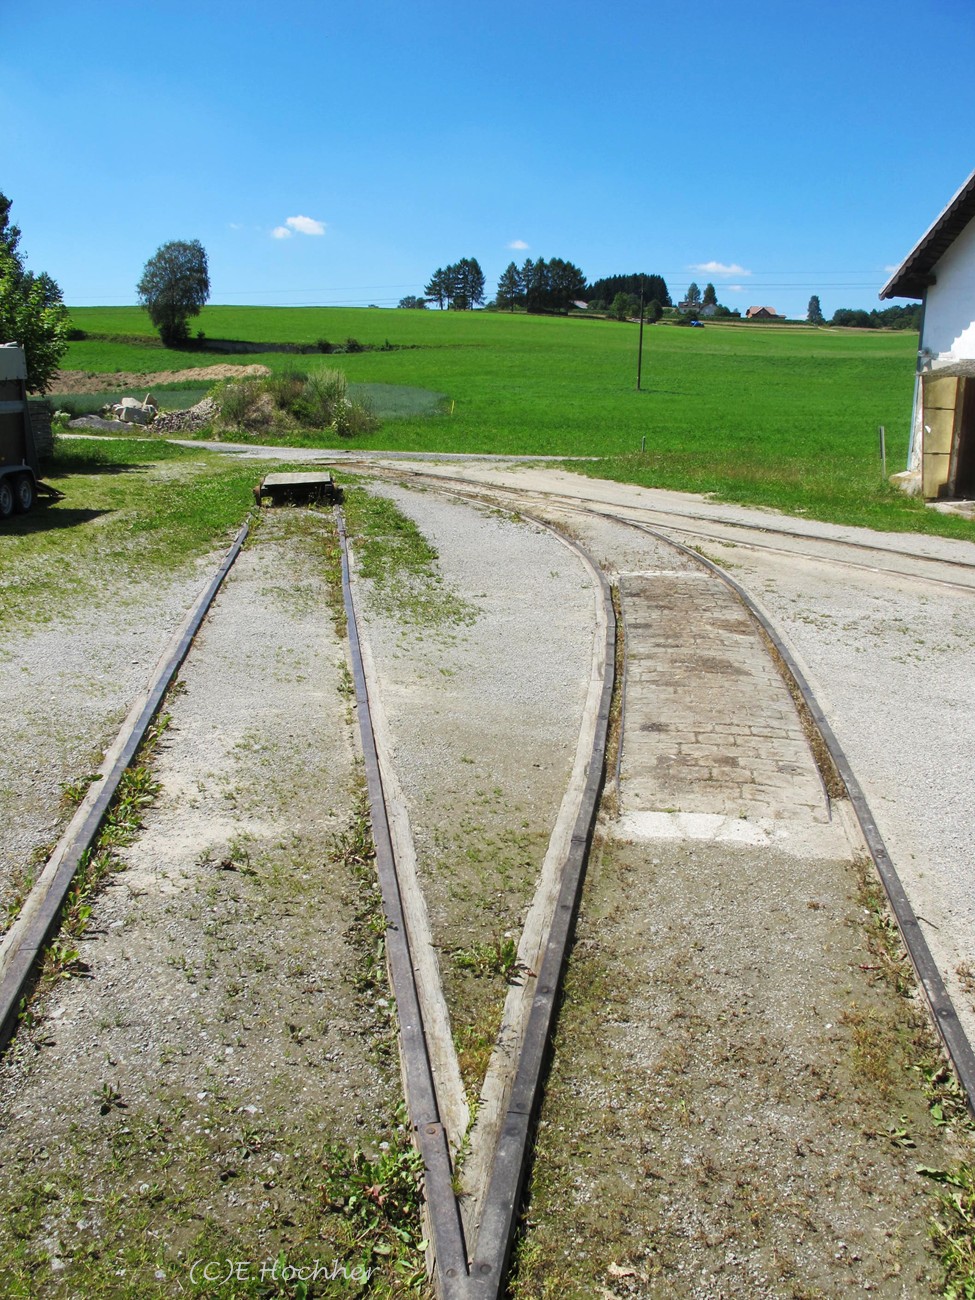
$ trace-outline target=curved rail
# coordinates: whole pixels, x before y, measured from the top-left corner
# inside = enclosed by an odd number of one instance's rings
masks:
[[[848,538],[819,536],[799,530],[740,520],[713,520],[705,514],[664,510],[657,506],[635,506],[627,507],[645,516],[657,516],[656,525],[725,545],[765,551],[793,558],[799,556],[816,562],[917,581],[975,594],[975,561],[923,554]],[[616,513],[611,506],[587,504],[576,496],[531,488],[521,489],[484,480],[438,475],[419,469],[400,470],[369,465],[362,461],[362,469],[378,477],[409,478],[421,480],[446,492],[502,496],[520,500],[533,496],[539,504],[582,513],[622,523],[639,522]],[[825,554],[805,554],[794,549],[769,543],[724,537],[720,533],[682,524],[684,519],[700,524],[785,538],[872,555],[894,561],[901,559],[929,566],[941,566],[972,574],[973,581],[965,582],[876,563],[863,562]]]
[[[244,523],[218,569],[194,604],[159,662],[147,692],[130,711],[93,784],[55,848],[17,917],[0,944],[0,1052],[5,1048],[16,1028],[21,1001],[29,986],[43,949],[58,925],[63,905],[83,858],[93,844],[124,773],[132,761],[174,677],[183,662],[212,603],[241,550],[250,530],[249,520]]]
[[[606,620],[605,643],[601,649],[602,675],[585,778],[561,867],[554,915],[548,928],[511,1090],[505,1105],[471,1260],[453,1179],[449,1144],[438,1101],[436,1084],[424,1028],[421,999],[410,944],[384,792],[382,771],[371,721],[369,696],[352,591],[344,521],[339,511],[343,589],[378,871],[387,920],[387,959],[400,1022],[401,1054],[411,1121],[426,1170],[425,1196],[437,1291],[446,1300],[495,1300],[503,1291],[545,1065],[561,979],[602,790],[614,678],[615,619],[609,585],[601,571],[577,543],[558,534],[572,549],[580,553],[597,577]]]
[[[604,519],[645,532],[709,570],[733,590],[770,641],[803,702],[842,783],[859,824],[866,845],[886,895],[935,1026],[965,1094],[969,1110],[975,1117],[975,1051],[960,1021],[944,981],[864,793],[843,750],[798,663],[772,623],[745,589],[717,564],[653,526],[603,508],[583,505],[577,499],[553,493],[545,497],[556,508]],[[975,565],[965,560],[919,555],[846,539],[820,539],[792,528],[766,530],[802,540],[825,542],[882,556],[901,557],[975,572]],[[456,488],[486,494],[497,493],[506,497],[525,496],[514,489],[472,480],[446,479],[414,470],[411,475],[449,490]],[[889,575],[975,592],[973,585],[884,567]],[[646,512],[674,516],[674,530],[693,533],[676,522],[681,518],[710,522],[707,517],[691,512],[685,515],[651,509]],[[877,569],[869,565],[834,557],[815,555],[814,559],[847,567]],[[757,543],[735,543],[792,555],[798,553]],[[762,527],[734,520],[733,527],[763,531]],[[701,534],[719,542],[725,540],[712,534]]]
[[[864,840],[884,889],[936,1029],[944,1045],[965,1095],[969,1111],[975,1118],[975,1053],[960,1021],[944,981],[863,791],[842,748],[798,663],[770,620],[745,589],[716,563],[648,526],[619,518],[620,523],[628,524],[673,547],[711,572],[733,591],[773,645],[806,707],[844,787],[861,829]]]

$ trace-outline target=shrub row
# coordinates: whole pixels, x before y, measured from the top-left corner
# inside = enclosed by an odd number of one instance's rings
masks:
[[[346,375],[341,371],[323,368],[308,373],[290,367],[265,377],[223,381],[210,392],[220,408],[219,422],[223,427],[252,433],[260,431],[284,432],[294,428],[330,431],[343,438],[373,431],[379,424],[369,407],[349,397]]]

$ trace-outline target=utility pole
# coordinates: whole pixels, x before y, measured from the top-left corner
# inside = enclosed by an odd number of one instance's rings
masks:
[[[638,360],[637,377],[636,390],[641,392],[642,361],[643,345],[644,317],[644,281],[641,276],[640,314],[639,325]]]

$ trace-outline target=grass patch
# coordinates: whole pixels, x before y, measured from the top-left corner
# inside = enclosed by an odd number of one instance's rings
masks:
[[[354,383],[349,385],[350,395],[367,405],[380,420],[419,418],[426,418],[443,413],[450,404],[445,394],[421,388],[400,384],[372,383]]]
[[[106,439],[61,440],[45,477],[64,494],[64,499],[5,522],[0,558],[0,627],[12,631],[86,608],[94,618],[102,602],[126,600],[128,582],[155,582],[185,570],[196,560],[229,543],[253,503],[252,490],[259,469],[213,454],[146,439]]]
[[[373,598],[387,615],[418,626],[430,628],[473,624],[478,614],[474,606],[446,588],[437,567],[437,553],[410,518],[386,497],[375,495],[358,486],[345,491],[345,512],[348,534],[354,546],[361,576],[371,582]]]
[[[635,392],[637,326],[619,322],[487,313],[452,313],[356,309],[206,307],[200,325],[212,336],[314,343],[319,338],[356,337],[375,350],[329,358],[356,385],[404,386],[450,397],[443,419],[429,420],[429,408],[399,416],[360,444],[378,449],[594,457],[594,463],[571,468],[620,481],[714,494],[721,498],[849,524],[972,538],[972,523],[941,515],[891,489],[880,474],[876,428],[885,425],[890,469],[906,462],[917,339],[913,332],[861,332],[807,328],[772,330],[741,324],[711,325],[695,332],[659,324],[645,332],[643,392]],[[115,344],[84,340],[72,344],[66,364],[90,371],[151,363],[136,343]],[[75,323],[86,329],[152,339],[148,317],[136,308],[75,309]],[[152,353],[151,369],[227,361],[220,354],[170,352]],[[294,362],[283,353],[248,357],[280,370]]]

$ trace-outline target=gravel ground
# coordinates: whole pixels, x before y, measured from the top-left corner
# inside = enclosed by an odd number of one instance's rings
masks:
[[[446,478],[461,477],[542,494],[557,493],[631,513],[681,537],[681,524],[727,532],[726,521],[761,530],[763,543],[806,550],[807,555],[779,555],[695,534],[682,538],[723,564],[764,605],[778,629],[790,639],[835,732],[850,759],[925,932],[970,1038],[975,1041],[975,894],[971,883],[972,777],[975,763],[975,599],[971,592],[932,585],[927,577],[971,581],[950,563],[975,564],[975,543],[933,536],[884,533],[782,515],[776,512],[712,501],[702,496],[587,479],[563,471],[534,466],[511,469],[470,464],[421,467]],[[884,572],[880,557],[835,549],[828,553],[877,568],[865,572],[815,560],[822,540],[839,539],[899,553],[887,563],[917,573],[916,581]],[[944,568],[902,558],[902,553],[950,562]],[[800,534],[806,541],[776,537],[780,530]]]
[[[972,887],[972,774],[975,769],[975,596],[876,573],[843,572],[841,577],[828,565],[748,552],[744,547],[708,547],[757,596],[808,667],[816,693],[862,785],[971,1038],[975,1041],[975,1005],[968,971],[975,970],[975,891]]]
[[[939,1270],[928,1240],[932,1185],[914,1172],[918,1164],[941,1167],[967,1154],[966,1143],[933,1125],[912,1064],[940,1059],[916,997],[904,997],[881,978],[872,912],[842,832],[818,824],[815,810],[785,799],[784,808],[810,831],[783,841],[784,848],[660,840],[606,845],[589,870],[541,1121],[516,1293],[518,1300],[538,1300],[555,1291],[573,1296],[731,1297],[832,1296],[858,1290],[898,1298],[937,1293]],[[616,523],[571,516],[568,522],[612,576],[686,571],[690,562],[663,544]],[[661,635],[644,601],[642,619],[626,621],[631,663],[640,639]],[[628,728],[646,723],[636,704],[641,684],[634,677],[624,704],[624,755]],[[779,700],[778,683],[753,679],[755,715]],[[721,781],[698,788],[701,800],[724,798]],[[638,794],[653,808],[655,792],[647,777]],[[620,599],[627,618],[630,584],[623,582]],[[717,663],[710,689],[724,690]],[[707,690],[705,673],[687,691]],[[606,834],[621,834],[610,818]]]
[[[57,984],[43,1020],[2,1069],[0,1197],[13,1229],[0,1258],[48,1260],[44,1276],[66,1296],[92,1238],[145,1290],[132,1240],[232,1249],[307,1242],[303,1205],[321,1172],[304,1168],[308,1142],[381,1130],[396,1098],[388,1058],[373,1049],[389,1039],[380,992],[363,993],[355,882],[337,861],[322,876],[320,844],[352,818],[350,729],[340,697],[339,646],[322,617],[318,562],[280,515],[248,553],[173,701],[174,727],[158,762],[164,791],[124,874],[100,899],[82,955],[92,978]],[[858,928],[866,913],[844,864],[810,864],[740,849],[670,847],[655,854],[619,846],[591,873],[535,1176],[535,1243],[525,1246],[521,1295],[727,1295],[928,1294],[933,1269],[923,1246],[925,1199],[912,1168],[949,1160],[916,1094],[868,1046],[914,1026],[914,1011],[871,983],[875,957]],[[592,586],[579,561],[546,532],[489,509],[384,487],[439,549],[442,585],[477,611],[475,622],[410,627],[376,595],[366,620],[420,860],[465,1082],[477,1089],[506,985],[489,952],[518,932],[573,756],[592,645]],[[973,601],[909,583],[714,545],[706,548],[728,562],[792,639],[866,790],[944,967],[975,961],[975,911],[965,869],[972,740]],[[5,650],[5,703],[30,722],[0,744],[8,807],[29,827],[0,884],[57,828],[51,800],[97,758],[195,592],[180,584],[113,611],[111,626],[42,629]],[[780,945],[767,970],[755,961],[768,927],[740,927],[734,911],[747,896],[760,916],[765,890]],[[778,1015],[764,1044],[741,1032],[756,989]],[[685,881],[695,882],[708,931],[689,933]],[[819,1071],[807,1072],[788,1047],[794,1032],[823,1057]],[[614,554],[620,571],[646,566],[647,550],[627,541]],[[719,1118],[741,1134],[713,1160],[709,1139]],[[118,1160],[136,1150],[144,1168],[120,1183]],[[726,1080],[696,1063],[718,1043]],[[146,1210],[142,1186],[161,1189],[165,1211]],[[182,1285],[170,1261],[149,1288]],[[145,999],[149,970],[164,973],[159,998]],[[139,1221],[126,1246],[107,1224]],[[782,1154],[791,1141],[792,1167],[784,1183]],[[835,961],[812,970],[832,943]]]
[[[0,1292],[57,1296],[182,1295],[193,1259],[248,1260],[255,1270],[282,1251],[300,1268],[319,1258],[356,1263],[361,1258],[335,1216],[323,1216],[324,1145],[375,1145],[393,1126],[399,1091],[384,968],[374,961],[376,889],[356,875],[356,856],[343,848],[356,816],[352,719],[343,693],[345,656],[330,619],[318,519],[303,512],[270,513],[228,579],[168,701],[171,720],[153,766],[162,788],[137,841],[123,853],[126,867],[97,898],[79,956],[86,978],[59,981],[34,1003],[35,1027],[20,1032],[0,1077]]]
[[[54,844],[75,809],[61,799],[63,790],[97,768],[134,699],[146,689],[160,656],[222,556],[215,554],[201,561],[191,575],[153,585],[125,580],[101,594],[98,609],[87,608],[8,639],[0,651],[3,673],[0,682],[0,712],[5,720],[0,732],[0,817],[6,829],[0,845],[0,930],[7,928],[5,918],[16,891],[39,854]]]
[[[850,863],[792,857],[778,850],[663,841],[654,845],[615,845],[590,866],[540,1123],[515,1298],[635,1296],[671,1300],[794,1300],[867,1294],[907,1300],[938,1294],[939,1267],[927,1235],[934,1204],[930,1182],[914,1173],[919,1163],[941,1168],[966,1151],[932,1124],[902,1046],[925,1020],[915,1002],[897,997],[875,977],[878,956],[866,941]]]
[[[505,990],[504,974],[482,949],[517,940],[575,756],[592,657],[595,595],[591,578],[574,552],[541,527],[431,494],[382,488],[436,546],[444,589],[459,593],[476,614],[471,625],[408,626],[376,596],[364,602],[364,617],[394,751],[395,770],[407,804],[431,926],[465,1083],[474,1096],[485,1067]]]

